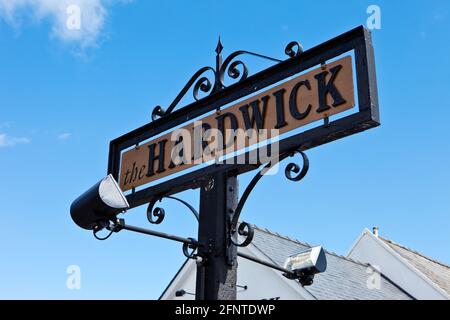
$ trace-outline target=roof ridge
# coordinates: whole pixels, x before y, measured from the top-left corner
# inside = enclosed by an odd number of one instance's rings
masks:
[[[270,229],[260,227],[254,224],[252,224],[252,225],[255,229],[269,234],[286,240],[299,244],[306,246],[311,248],[312,246],[306,242],[303,242],[297,239],[291,238],[288,236],[280,235],[279,233],[268,230]]]
[[[442,266],[446,268],[450,269],[450,266],[442,262],[425,255],[421,253],[416,250],[410,248],[395,242],[389,239],[383,238],[384,237],[379,237],[381,240],[388,243],[399,247],[413,253],[422,257],[432,262]]]
[[[295,238],[291,238],[287,236],[280,235],[279,233],[268,230],[270,229],[259,227],[253,223],[252,225],[255,229],[269,234],[292,242],[298,244],[311,248],[313,247],[312,245],[306,242],[301,241]],[[324,248],[325,253],[329,254],[338,258],[340,258],[353,263],[363,266],[367,267],[371,265],[367,264],[366,264],[356,260],[350,258],[343,255],[338,254],[332,251],[330,251]],[[266,256],[268,255],[263,252]],[[262,251],[261,248],[260,251]]]

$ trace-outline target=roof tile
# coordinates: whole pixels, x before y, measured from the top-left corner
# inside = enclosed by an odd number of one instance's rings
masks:
[[[390,240],[380,238],[402,257],[442,289],[450,295],[450,266],[444,264],[440,262],[425,256],[418,252],[398,244]]]
[[[369,266],[336,254],[326,251],[327,263],[328,267],[324,273],[316,275],[314,281],[314,285],[304,288],[309,292],[317,299],[325,300],[407,300],[413,298],[386,278],[380,274],[380,289],[371,289],[366,285],[370,275],[367,270]],[[266,230],[256,227],[254,237],[252,244],[268,258],[278,265],[282,266],[286,258],[290,255],[303,250],[310,248],[311,246],[302,242],[278,235]]]

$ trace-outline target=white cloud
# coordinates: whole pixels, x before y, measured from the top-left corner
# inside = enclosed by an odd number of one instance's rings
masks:
[[[67,132],[65,133],[59,134],[57,137],[58,140],[64,141],[70,138],[71,134]]]
[[[6,134],[0,134],[0,148],[3,147],[12,147],[17,145],[18,144],[26,144],[31,142],[32,141],[28,138],[22,137],[13,137],[9,136]]]
[[[6,128],[10,128],[13,123],[9,121],[3,121],[5,122],[1,122],[0,125],[0,129]]]
[[[51,25],[51,36],[64,42],[77,43],[81,48],[96,47],[104,27],[107,16],[107,7],[113,3],[127,3],[131,0],[0,0],[0,17],[13,27],[17,28],[22,24],[24,20],[30,19],[39,22],[44,21],[49,21]]]

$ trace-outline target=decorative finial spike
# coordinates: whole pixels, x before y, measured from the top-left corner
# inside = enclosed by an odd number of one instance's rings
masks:
[[[219,35],[218,43],[215,51],[216,51],[217,54],[220,54],[222,52],[223,48],[221,41],[221,39]]]

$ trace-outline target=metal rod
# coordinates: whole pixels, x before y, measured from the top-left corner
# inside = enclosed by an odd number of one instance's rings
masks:
[[[120,228],[125,230],[132,231],[143,234],[154,236],[171,240],[179,242],[198,247],[200,244],[199,242],[193,239],[185,238],[156,231],[128,225],[124,223],[120,223]]]
[[[198,223],[199,219],[199,214],[195,208],[185,201],[176,197],[171,196],[167,196],[164,198],[172,199],[177,201],[185,205],[192,213],[195,217]]]
[[[272,263],[252,257],[252,256],[239,252],[238,251],[238,256],[243,258],[254,262],[280,271],[289,275],[296,276],[293,272],[289,270]]]

